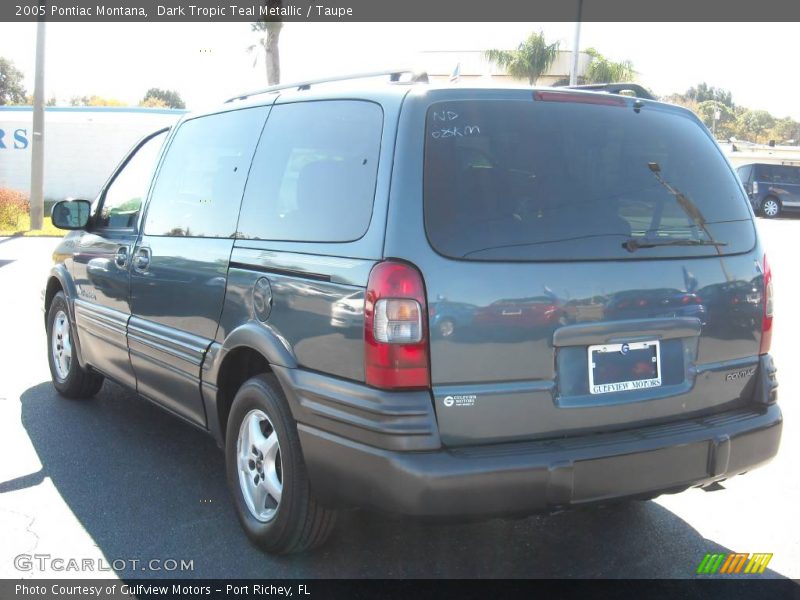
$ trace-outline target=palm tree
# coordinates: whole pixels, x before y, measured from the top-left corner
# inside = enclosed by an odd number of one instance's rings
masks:
[[[590,55],[591,60],[584,76],[584,82],[588,84],[593,83],[613,83],[628,82],[635,79],[636,72],[631,61],[627,60],[619,62],[610,61],[593,48],[589,48],[585,52]]]
[[[542,31],[538,33],[533,33],[514,50],[509,51],[493,49],[486,51],[485,55],[487,59],[506,69],[508,75],[520,79],[527,79],[530,85],[534,85],[537,79],[548,70],[556,58],[559,47],[559,41],[547,45]]]
[[[267,77],[268,85],[275,85],[280,83],[280,66],[279,39],[283,23],[279,20],[269,20],[265,18],[251,24],[251,31],[263,34],[260,38],[257,43],[248,47],[248,51],[252,53],[260,48],[264,50],[265,65]],[[268,0],[267,6],[282,6],[282,0]],[[257,64],[258,56],[257,54],[253,65]]]

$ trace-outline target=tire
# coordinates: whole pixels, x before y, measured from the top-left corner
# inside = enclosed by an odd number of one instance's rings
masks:
[[[782,208],[779,200],[771,196],[763,200],[760,207],[760,211],[763,216],[767,218],[776,218],[780,215]]]
[[[318,546],[326,541],[335,526],[336,512],[320,505],[312,495],[295,423],[279,384],[272,374],[263,374],[250,379],[241,386],[233,401],[227,425],[225,448],[225,459],[228,484],[239,520],[249,539],[265,551],[276,554],[286,554],[306,551]]]
[[[75,354],[73,341],[77,338],[74,325],[70,319],[67,300],[63,292],[58,292],[52,300],[47,317],[47,347],[48,361],[53,386],[60,395],[71,399],[92,398],[101,388],[104,380],[102,376],[82,367],[79,363]]]

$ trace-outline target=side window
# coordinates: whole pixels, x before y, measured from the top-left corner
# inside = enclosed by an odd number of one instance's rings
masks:
[[[742,183],[746,184],[749,182],[752,169],[752,166],[744,166],[737,169],[738,175]]]
[[[167,132],[163,131],[143,143],[118,173],[106,190],[99,211],[95,220],[95,227],[113,229],[130,229],[135,227],[149,188],[156,163]]]
[[[154,186],[145,221],[145,234],[159,236],[211,237],[233,237],[243,191],[254,150],[269,108],[260,107],[215,114],[190,120],[182,124],[171,141]]]
[[[371,220],[382,132],[383,114],[381,107],[373,102],[350,100],[303,102],[273,106],[256,154],[244,198],[238,229],[238,236],[253,239],[322,242],[345,242],[357,240],[365,234]]]
[[[773,168],[775,172],[775,182],[782,184],[796,184],[800,183],[798,176],[798,169],[790,166],[774,166]]]

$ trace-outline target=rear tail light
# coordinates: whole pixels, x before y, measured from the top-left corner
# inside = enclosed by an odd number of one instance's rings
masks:
[[[365,377],[368,385],[384,389],[402,389],[425,388],[430,387],[429,354],[427,327],[427,309],[423,279],[418,270],[409,264],[395,261],[377,263],[370,273],[365,302]]]
[[[762,334],[760,346],[760,354],[766,354],[770,349],[772,336],[773,316],[773,305],[774,299],[773,286],[771,269],[765,254],[763,263],[764,279],[764,294],[763,296],[764,308],[762,320]]]
[[[393,344],[406,343],[419,343],[422,338],[422,328],[421,305],[414,299],[380,299],[375,302],[374,311],[374,337],[377,342]]]

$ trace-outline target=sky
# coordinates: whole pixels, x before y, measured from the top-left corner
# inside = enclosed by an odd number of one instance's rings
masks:
[[[71,97],[96,94],[136,104],[150,87],[177,89],[192,109],[204,108],[241,92],[266,86],[263,58],[254,65],[255,55],[246,50],[255,40],[248,23],[48,23],[47,28],[46,97],[55,94],[62,104]],[[800,78],[790,74],[798,56],[799,23],[583,23],[581,31],[581,48],[593,47],[613,60],[631,59],[638,73],[638,80],[657,94],[680,92],[702,82],[731,90],[735,103],[800,120]],[[427,50],[484,50],[490,48],[513,48],[532,31],[543,30],[547,41],[560,40],[562,50],[572,50],[575,23],[286,23],[280,41],[283,82],[338,74],[401,67],[425,68],[420,54]],[[33,90],[36,23],[0,23],[0,55],[13,61],[25,73],[27,90]]]

